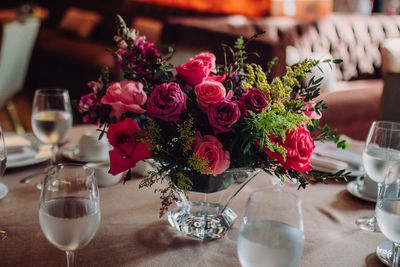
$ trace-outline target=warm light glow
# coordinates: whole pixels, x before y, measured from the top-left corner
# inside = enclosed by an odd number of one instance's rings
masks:
[[[228,14],[238,14],[245,15],[249,17],[256,17],[265,15],[269,12],[270,4],[270,0],[223,0],[225,1],[217,0],[139,0],[137,1],[152,3],[167,6],[178,7],[176,8],[195,10],[203,12],[217,13]]]

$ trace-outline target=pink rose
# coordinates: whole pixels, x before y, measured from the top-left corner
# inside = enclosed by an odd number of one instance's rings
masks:
[[[250,88],[240,97],[240,101],[244,103],[246,107],[247,108],[256,112],[261,112],[268,104],[268,99],[262,91],[258,89],[254,88]]]
[[[110,162],[110,167],[109,174],[115,175],[134,167],[135,167],[136,163],[142,159],[152,157],[152,151],[148,148],[148,144],[137,141],[141,130],[137,124],[132,118],[127,118],[115,124],[111,124],[107,132],[107,136],[109,143],[113,146],[113,150],[109,152]]]
[[[186,109],[186,95],[182,91],[180,87],[177,83],[165,83],[156,86],[153,91],[150,95],[147,104],[147,111],[149,116],[169,121],[179,120],[179,117],[182,111]]]
[[[216,71],[216,58],[214,54],[209,52],[202,52],[194,57],[193,59],[198,60],[202,60],[204,62],[209,62],[211,64],[211,68],[210,71],[215,73]]]
[[[178,78],[183,80],[190,86],[194,86],[202,82],[207,78],[211,71],[212,66],[210,61],[204,61],[200,59],[192,59],[186,63],[178,66],[179,67],[176,67]]]
[[[142,113],[147,112],[139,106],[145,104],[147,98],[146,94],[143,90],[143,86],[141,83],[132,81],[123,81],[121,82],[116,82],[110,85],[107,89],[105,96],[102,97],[101,102],[104,104],[108,104],[112,106],[111,116],[115,116],[118,120],[124,112],[129,111],[136,113]]]
[[[306,172],[312,170],[312,166],[310,161],[315,145],[309,131],[302,124],[296,129],[286,133],[286,138],[284,142],[282,142],[282,138],[270,137],[272,142],[277,143],[283,146],[287,151],[286,156],[286,160],[284,160],[281,154],[277,152],[272,152],[267,149],[264,151],[270,158],[277,159],[285,170],[290,169],[300,172]]]
[[[207,111],[208,119],[211,127],[213,128],[214,134],[218,134],[224,132],[228,132],[232,130],[230,127],[238,121],[241,115],[240,107],[238,102],[225,99],[223,99],[216,103],[211,105]]]
[[[304,114],[311,119],[320,119],[322,116],[321,112],[319,115],[316,111],[313,110],[313,109],[315,106],[316,105],[314,101],[310,101],[303,104],[303,106]]]
[[[209,162],[209,166],[212,171],[213,169],[213,176],[220,174],[229,168],[230,162],[230,156],[228,151],[224,151],[222,145],[218,139],[214,136],[210,135],[206,135],[202,138],[200,133],[196,131],[196,135],[194,153],[200,158],[205,158]]]
[[[230,99],[234,91],[229,91],[228,95],[226,95],[226,90],[224,86],[220,83],[215,81],[207,81],[207,80],[195,86],[195,93],[197,98],[197,102],[202,109],[203,110],[207,110],[208,107],[213,104],[218,102],[226,97]]]

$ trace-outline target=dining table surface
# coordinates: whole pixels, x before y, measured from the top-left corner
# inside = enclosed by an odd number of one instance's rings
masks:
[[[251,192],[271,185],[278,180],[263,171],[255,177],[233,200],[230,206],[238,214],[238,218],[225,237],[217,240],[203,241],[183,236],[170,226],[166,216],[159,218],[160,196],[154,189],[163,185],[158,184],[151,188],[137,188],[143,178],[134,176],[132,180],[99,189],[101,213],[101,223],[96,235],[88,245],[76,252],[75,259],[75,266],[240,266],[236,248],[238,231],[243,211],[248,197]],[[388,240],[382,234],[360,230],[354,222],[359,217],[373,215],[375,204],[355,197],[346,190],[346,181],[332,181],[325,184],[321,183],[308,185],[306,189],[298,189],[298,185],[288,181],[282,186],[287,190],[299,196],[302,200],[305,239],[304,250],[299,266],[304,267],[385,266],[376,256],[376,245]],[[8,169],[0,180],[8,186],[9,192],[0,202],[0,228],[8,231],[8,237],[0,242],[0,266],[66,266],[66,254],[49,243],[44,236],[39,225],[38,212],[40,192],[34,185],[45,175],[40,175],[28,183],[19,183],[20,179],[28,175],[45,169],[50,162],[30,166]],[[68,162],[62,155],[62,150],[74,148],[86,130],[93,130],[96,126],[78,125],[72,128],[66,143],[60,149],[57,161]]]

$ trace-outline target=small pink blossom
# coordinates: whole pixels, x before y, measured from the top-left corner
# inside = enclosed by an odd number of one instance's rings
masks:
[[[310,101],[303,104],[303,106],[304,114],[311,119],[320,119],[322,116],[321,112],[319,115],[315,110],[313,110],[315,106],[316,105],[314,101]]]

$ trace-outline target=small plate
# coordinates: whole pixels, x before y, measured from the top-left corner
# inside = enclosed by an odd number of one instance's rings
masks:
[[[376,199],[368,196],[363,195],[359,190],[359,188],[358,184],[356,180],[353,181],[349,182],[348,182],[346,186],[347,191],[354,196],[361,199],[371,202],[376,202]]]
[[[79,149],[78,147],[74,147],[72,148],[68,148],[62,151],[62,155],[66,158],[70,160],[86,163],[89,162],[102,162],[107,160],[107,158],[100,160],[96,159],[98,160],[89,159],[81,156],[80,153]]]
[[[381,262],[388,266],[391,266],[392,262],[392,250],[393,244],[391,241],[388,241],[381,243],[377,246],[376,251],[376,255]]]
[[[4,198],[8,193],[8,188],[4,183],[0,183],[0,199]]]
[[[8,162],[6,163],[6,167],[7,169],[12,168],[17,168],[24,167],[41,163],[46,161],[50,159],[51,155],[51,150],[49,145],[46,145],[42,143],[34,136],[30,134],[27,134],[23,136],[26,137],[31,143],[32,147],[35,151],[36,152],[34,156],[26,158],[23,159],[18,161]]]

